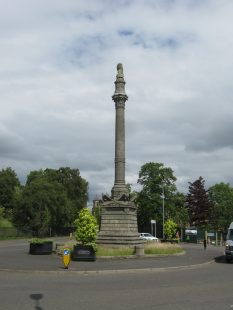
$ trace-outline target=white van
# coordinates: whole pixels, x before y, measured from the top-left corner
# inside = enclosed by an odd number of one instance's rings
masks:
[[[233,222],[232,222],[229,227],[228,230],[226,243],[225,250],[225,257],[227,262],[231,262],[229,261],[233,260]]]

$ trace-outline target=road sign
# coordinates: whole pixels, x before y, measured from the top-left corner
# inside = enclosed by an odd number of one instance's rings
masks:
[[[155,236],[156,238],[156,220],[152,220],[150,221],[151,223],[151,234]],[[154,234],[153,232],[154,230]]]
[[[68,267],[70,263],[70,256],[71,252],[69,248],[64,248],[63,251],[63,262],[66,270],[67,268],[68,270]]]

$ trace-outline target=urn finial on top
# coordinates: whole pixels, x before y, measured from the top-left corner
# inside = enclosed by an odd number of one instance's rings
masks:
[[[115,84],[115,91],[113,96],[113,100],[114,100],[114,96],[119,95],[123,95],[127,97],[127,96],[125,92],[125,82],[124,78],[123,67],[122,63],[118,63],[117,66],[117,72]],[[127,101],[127,98],[126,99]]]
[[[118,63],[117,68],[117,78],[120,77],[124,77],[123,71],[123,67],[122,63]]]

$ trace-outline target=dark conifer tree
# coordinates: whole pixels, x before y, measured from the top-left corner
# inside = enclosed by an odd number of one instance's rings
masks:
[[[204,227],[211,222],[212,213],[213,207],[213,205],[210,199],[208,190],[205,190],[204,184],[205,182],[203,178],[199,177],[200,178],[193,182],[194,183],[189,182],[189,192],[186,197],[186,202],[188,209],[190,221],[190,225],[193,226],[200,227]]]

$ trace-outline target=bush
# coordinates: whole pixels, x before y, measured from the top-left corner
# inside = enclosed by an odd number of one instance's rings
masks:
[[[50,242],[52,242],[52,240],[37,238],[33,238],[28,242],[31,244],[42,244]]]
[[[76,229],[75,233],[75,237],[77,241],[81,243],[83,245],[89,245],[93,246],[96,251],[96,247],[97,227],[97,222],[95,218],[87,208],[85,208],[81,210],[77,219],[75,222]]]
[[[168,219],[165,224],[164,227],[165,234],[167,239],[173,239],[173,237],[175,237],[177,225],[172,219]]]

